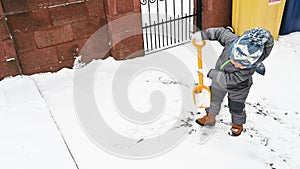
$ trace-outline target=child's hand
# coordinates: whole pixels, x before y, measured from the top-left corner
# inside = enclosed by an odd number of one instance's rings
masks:
[[[196,39],[197,44],[201,44],[202,42],[202,36],[201,31],[197,31],[199,32],[194,33],[191,39],[194,40],[192,39]]]
[[[265,75],[265,65],[264,67],[263,63],[259,63],[256,67],[256,70],[255,71],[261,75]]]

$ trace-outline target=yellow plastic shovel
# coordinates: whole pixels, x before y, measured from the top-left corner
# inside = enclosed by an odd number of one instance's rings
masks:
[[[197,103],[196,98],[196,94],[198,94],[202,92],[203,90],[207,90],[211,101],[211,93],[210,89],[206,86],[204,85],[203,80],[203,73],[198,71],[199,83],[198,85],[194,87],[192,92],[195,106]],[[202,44],[197,44],[196,39],[192,39],[192,44],[197,48],[198,60],[198,69],[203,69],[202,64],[202,49],[205,45],[207,43],[203,40],[202,39]],[[205,108],[208,106],[200,105],[199,104],[199,108]]]

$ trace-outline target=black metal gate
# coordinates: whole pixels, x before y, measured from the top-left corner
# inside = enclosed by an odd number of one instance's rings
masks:
[[[164,49],[182,44],[190,41],[191,36],[195,29],[201,28],[201,11],[202,7],[201,0],[197,0],[197,4],[193,4],[196,0],[141,0],[141,7],[142,15],[143,27],[144,49],[146,54],[150,53]],[[196,22],[198,24],[193,24]]]

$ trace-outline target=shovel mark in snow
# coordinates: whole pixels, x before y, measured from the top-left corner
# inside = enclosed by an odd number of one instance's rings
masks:
[[[139,143],[143,141],[145,139],[141,139],[136,142]]]
[[[164,77],[159,77],[158,79],[162,84],[169,85],[181,85],[186,87],[190,89],[191,87],[192,89],[193,85],[185,84],[184,82],[176,81],[170,79],[162,78]]]

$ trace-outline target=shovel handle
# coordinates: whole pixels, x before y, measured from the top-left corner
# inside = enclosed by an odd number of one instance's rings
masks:
[[[204,86],[203,81],[203,75],[200,71],[198,74],[199,78],[199,85],[195,87],[194,88],[192,92],[193,96],[194,103],[195,105],[197,104],[196,101],[196,94],[201,93],[203,89],[204,90],[207,90],[209,94],[210,98],[210,102],[211,100],[211,93],[210,89],[206,86]],[[206,45],[206,41],[202,40],[202,43],[200,44],[197,43],[195,38],[193,39],[192,40],[192,44],[197,48],[198,60],[198,69],[202,69],[202,48]],[[200,108],[207,108],[204,106],[200,105]]]
[[[203,68],[202,63],[202,48],[206,45],[206,41],[202,40],[202,43],[200,44],[197,43],[195,38],[193,39],[192,40],[193,45],[197,48],[198,60],[198,69],[202,69]],[[199,78],[199,85],[202,86],[203,86],[203,74],[199,72],[198,74]]]

